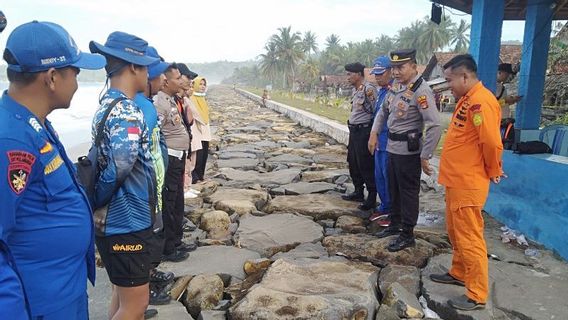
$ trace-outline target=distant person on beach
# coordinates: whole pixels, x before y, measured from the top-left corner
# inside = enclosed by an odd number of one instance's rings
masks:
[[[453,250],[451,269],[447,273],[430,275],[431,280],[437,282],[465,286],[465,294],[449,300],[449,304],[456,309],[471,310],[485,308],[489,287],[487,247],[484,238],[484,222],[482,210],[488,195],[490,182],[499,183],[502,175],[502,153],[503,147],[499,136],[500,110],[499,103],[491,92],[483,86],[477,77],[477,66],[472,56],[466,54],[456,56],[443,66],[445,77],[456,99],[459,99],[446,136],[440,160],[439,182],[446,187],[446,222],[448,234]]]
[[[376,87],[364,79],[364,70],[365,66],[358,62],[345,65],[345,68],[349,82],[353,87],[351,102],[351,113],[348,122],[349,136],[347,162],[348,160],[349,172],[355,188],[353,192],[342,196],[343,200],[363,202],[357,207],[362,210],[370,210],[376,208],[376,201],[377,193],[374,174],[374,159],[368,150],[368,143],[372,124],[375,105],[377,97],[377,91]],[[366,200],[364,197],[364,189],[366,186],[368,194]]]
[[[149,300],[149,284],[152,261],[151,251],[157,240],[153,231],[157,210],[157,175],[151,151],[149,124],[154,121],[134,100],[137,93],[146,90],[148,82],[148,66],[160,60],[146,55],[147,42],[133,35],[118,31],[110,34],[104,45],[91,40],[90,45],[91,52],[103,54],[107,60],[105,68],[110,86],[100,99],[100,105],[94,116],[92,128],[92,136],[94,142],[99,126],[104,127],[99,152],[98,165],[100,172],[95,185],[94,203],[97,247],[113,288],[109,312],[109,319],[143,319]]]
[[[175,99],[182,86],[182,76],[178,68],[178,64],[174,63],[168,67],[164,73],[166,77],[164,85],[154,98],[154,104],[157,110],[161,125],[161,129],[166,141],[168,157],[168,167],[166,172],[163,196],[163,211],[165,238],[165,243],[163,254],[163,261],[179,262],[185,260],[189,257],[189,252],[196,248],[182,241],[183,233],[184,203],[184,177],[186,160],[190,144],[190,136],[185,117],[182,103]]]
[[[2,206],[0,217],[0,318],[15,320],[32,318],[46,320],[73,319],[88,320],[87,278],[94,284],[95,274],[93,220],[87,196],[76,178],[75,169],[47,116],[54,110],[69,108],[71,100],[78,87],[77,79],[80,69],[101,69],[105,64],[105,57],[81,52],[70,35],[60,26],[54,23],[33,21],[16,27],[8,38],[3,56],[7,64],[8,90],[4,92],[0,102],[0,174],[3,178],[0,184],[0,202]]]
[[[193,93],[190,99],[197,110],[194,114],[195,124],[193,128],[195,128],[196,134],[200,136],[202,146],[201,150],[198,150],[196,156],[195,168],[192,172],[192,182],[195,184],[203,181],[204,179],[206,165],[208,157],[209,147],[209,143],[211,139],[211,135],[209,111],[209,106],[206,99],[207,85],[207,80],[203,77],[196,77],[193,81]]]
[[[521,100],[523,96],[510,96],[507,91],[505,85],[510,79],[510,78],[516,74],[513,70],[511,63],[501,63],[498,67],[496,88],[495,95],[501,107],[501,111],[502,119],[512,118],[510,107],[511,105],[515,104]]]

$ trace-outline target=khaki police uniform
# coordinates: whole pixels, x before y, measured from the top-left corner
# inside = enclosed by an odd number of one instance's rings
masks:
[[[421,168],[421,159],[430,159],[433,155],[441,134],[439,113],[436,107],[434,95],[431,89],[421,76],[417,76],[406,85],[395,82],[386,97],[384,102],[373,123],[373,132],[380,132],[386,121],[389,129],[389,137],[387,146],[388,158],[388,169],[389,189],[392,201],[391,220],[391,227],[400,226],[406,234],[411,235],[418,218]]]

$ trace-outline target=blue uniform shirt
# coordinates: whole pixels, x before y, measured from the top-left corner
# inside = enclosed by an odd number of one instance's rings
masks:
[[[77,181],[73,164],[68,158],[53,128],[47,119],[43,127],[37,118],[26,108],[15,101],[4,92],[0,104],[0,177],[0,201],[2,208],[0,216],[0,239],[6,242],[12,254],[21,277],[29,301],[32,317],[53,312],[67,305],[85,293],[88,274],[93,284],[95,275],[93,225],[91,211],[86,195]]]
[[[388,86],[384,87],[380,87],[378,91],[378,95],[375,106],[374,118],[376,117],[387,94],[393,81],[390,80]],[[388,140],[388,126],[385,124],[379,134],[378,141],[378,149],[381,151],[386,151]]]

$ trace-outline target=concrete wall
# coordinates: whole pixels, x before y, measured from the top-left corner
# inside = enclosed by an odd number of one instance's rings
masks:
[[[520,231],[531,239],[538,242],[560,254],[564,259],[568,260],[568,157],[541,154],[537,155],[518,155],[506,150],[503,156],[504,171],[509,176],[499,184],[491,186],[490,194],[484,209],[501,222],[514,229]]]
[[[334,121],[311,113],[306,111],[273,101],[267,99],[266,103],[266,107],[279,113],[283,114],[303,126],[308,127],[317,132],[320,132],[329,136],[336,140],[338,142],[347,145],[349,133],[347,126],[338,123]],[[241,89],[236,89],[238,93],[262,105],[262,97]]]

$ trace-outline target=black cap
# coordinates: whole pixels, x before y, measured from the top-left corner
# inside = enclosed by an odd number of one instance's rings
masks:
[[[198,76],[198,74],[192,71],[188,68],[186,64],[180,63],[177,64],[177,69],[179,70],[181,74],[186,76],[191,80],[192,80]]]
[[[345,65],[345,70],[349,72],[358,73],[363,73],[365,68],[366,67],[362,64],[358,62],[354,63],[350,63]]]
[[[391,65],[401,65],[408,62],[417,60],[416,59],[416,50],[414,49],[401,49],[399,50],[391,51],[389,55],[391,61]]]
[[[500,63],[498,67],[498,71],[506,72],[510,74],[514,74],[515,73],[512,68],[512,65],[509,63]]]

